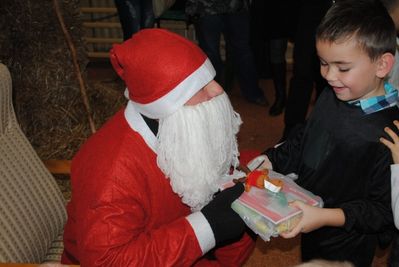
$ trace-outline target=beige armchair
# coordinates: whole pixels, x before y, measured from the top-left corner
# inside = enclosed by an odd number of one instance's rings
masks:
[[[10,74],[6,66],[0,63],[0,262],[33,263],[41,263],[51,261],[59,261],[62,250],[62,233],[66,218],[65,201],[53,177],[46,168],[19,127],[12,105],[12,86]]]

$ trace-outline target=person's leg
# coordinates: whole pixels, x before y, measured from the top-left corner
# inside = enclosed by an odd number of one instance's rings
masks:
[[[269,45],[268,34],[264,34],[268,29],[268,25],[266,25],[265,14],[268,9],[267,4],[268,2],[264,0],[252,0],[250,7],[250,43],[258,75],[258,79],[271,79],[270,60],[270,50]]]
[[[275,92],[275,100],[268,113],[273,116],[276,116],[282,113],[285,105],[286,95],[286,62],[285,55],[287,48],[287,43],[288,41],[286,38],[274,39],[270,40],[270,57],[272,76]]]
[[[153,10],[152,1],[146,0],[140,0],[141,14],[140,30],[141,29],[148,28],[153,28],[155,23],[155,18]]]
[[[228,42],[225,42],[225,58],[224,67],[222,75],[223,87],[226,92],[231,92],[234,86],[236,79],[234,68],[233,55],[231,50],[232,50]]]
[[[223,68],[223,64],[220,53],[220,40],[223,28],[223,22],[219,15],[205,15],[205,16],[198,18],[194,23],[197,37],[199,45],[208,57],[213,65],[216,71],[216,75],[215,80],[221,84],[223,84],[222,79]]]
[[[139,0],[114,0],[118,13],[123,32],[124,40],[128,39],[135,33],[140,29],[140,5]]]
[[[295,37],[293,65],[293,75],[290,82],[284,120],[285,124],[283,139],[288,135],[290,130],[297,124],[305,121],[310,101],[314,86],[315,79],[320,75],[319,68],[313,64],[318,61],[315,45],[315,37],[316,29],[322,18],[330,5],[330,1],[320,1],[320,3],[305,4],[300,10],[297,32]]]
[[[255,64],[251,48],[249,42],[250,33],[249,24],[249,12],[244,10],[233,14],[227,14],[223,15],[226,27],[225,32],[225,37],[232,54],[235,73],[238,75],[238,80],[241,92],[246,99],[251,102],[262,105],[266,105],[268,104],[261,89],[258,84],[258,78]]]
[[[395,267],[399,266],[399,233],[397,230],[393,241],[389,258],[388,263],[388,267]]]
[[[316,259],[320,259],[332,261],[347,261],[358,267],[370,267],[374,257],[378,242],[378,239],[376,235],[359,235],[355,233],[349,234],[341,234],[338,237],[333,235],[324,229],[322,228],[309,233],[301,235],[301,260],[305,262]],[[348,238],[344,240],[344,235]]]

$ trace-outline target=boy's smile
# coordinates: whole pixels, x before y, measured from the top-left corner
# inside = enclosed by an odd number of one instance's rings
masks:
[[[358,44],[354,38],[350,38],[336,42],[332,42],[324,40],[317,40],[316,44],[318,55],[320,59],[320,68],[321,74],[327,81],[333,89],[338,99],[345,101],[349,101],[368,98],[374,96],[383,95],[385,94],[383,82],[383,77],[379,77],[378,68],[380,62],[379,58],[373,61],[368,55]]]

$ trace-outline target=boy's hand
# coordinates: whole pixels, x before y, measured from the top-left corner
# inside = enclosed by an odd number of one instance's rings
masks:
[[[300,233],[307,233],[317,229],[325,225],[323,216],[321,214],[323,209],[318,207],[311,206],[300,201],[297,200],[290,203],[290,205],[298,208],[303,211],[302,217],[298,224],[290,231],[285,232],[280,234],[283,238],[292,238],[296,236]]]
[[[382,137],[380,138],[380,142],[381,142],[391,150],[391,152],[393,160],[394,163],[397,164],[399,163],[399,138],[397,134],[391,129],[389,127],[385,127],[384,130],[392,139],[394,141],[392,142]],[[393,123],[398,129],[399,131],[399,121],[395,120]]]
[[[272,164],[268,158],[266,158],[266,160],[257,168],[260,170],[264,170],[268,169],[272,170],[273,169]]]
[[[321,208],[312,206],[304,203],[300,201],[294,201],[289,204],[296,207],[303,211],[302,217],[298,224],[290,231],[279,234],[285,238],[292,238],[301,233],[307,233],[315,230],[321,227],[326,226],[340,227],[344,225],[345,221],[345,216],[343,210],[339,208]]]
[[[272,164],[269,159],[266,155],[261,155],[252,159],[247,165],[247,166],[251,171],[256,170],[261,170],[272,169]]]

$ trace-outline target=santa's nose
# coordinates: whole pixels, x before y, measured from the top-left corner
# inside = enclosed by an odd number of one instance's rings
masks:
[[[213,80],[210,82],[187,101],[185,105],[195,105],[203,102],[208,101],[217,96],[221,95],[224,91],[223,88],[215,81]]]

